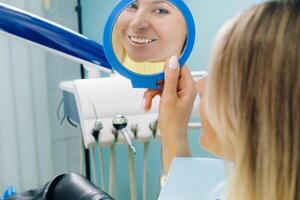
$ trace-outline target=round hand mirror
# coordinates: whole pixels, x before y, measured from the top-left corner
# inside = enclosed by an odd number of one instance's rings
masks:
[[[195,41],[195,24],[191,12],[182,0],[121,0],[114,9],[108,19],[104,31],[103,38],[105,54],[113,69],[122,75],[130,79],[134,88],[146,88],[155,89],[159,88],[157,82],[164,79],[164,70],[165,64],[170,57],[177,56],[179,59],[180,66],[183,66],[190,55]]]

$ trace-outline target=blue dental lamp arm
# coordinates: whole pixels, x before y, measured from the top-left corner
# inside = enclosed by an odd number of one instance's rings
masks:
[[[0,32],[3,32],[13,37],[21,39],[27,42],[32,43],[58,55],[62,56],[79,63],[92,67],[96,67],[101,71],[111,73],[112,69],[105,56],[104,51],[102,46],[84,36],[62,26],[25,11],[0,2]]]

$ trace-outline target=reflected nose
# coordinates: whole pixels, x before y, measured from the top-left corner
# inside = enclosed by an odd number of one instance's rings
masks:
[[[132,20],[130,24],[131,27],[135,30],[144,30],[149,28],[150,27],[150,23],[148,19],[148,18],[145,13],[139,12],[141,13],[137,13]]]

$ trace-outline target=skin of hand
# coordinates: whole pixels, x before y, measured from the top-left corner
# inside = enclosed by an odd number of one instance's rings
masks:
[[[185,66],[180,69],[177,57],[173,56],[167,63],[165,69],[165,76],[164,83],[161,84],[162,88],[161,90],[147,90],[144,94],[144,107],[145,111],[149,111],[151,108],[153,98],[157,95],[161,97],[159,105],[159,115],[158,124],[160,131],[161,140],[163,151],[163,161],[165,174],[167,174],[171,162],[174,157],[186,157],[191,156],[190,148],[189,147],[187,134],[188,124],[192,110],[193,105],[196,95],[196,90],[195,83],[187,66]]]

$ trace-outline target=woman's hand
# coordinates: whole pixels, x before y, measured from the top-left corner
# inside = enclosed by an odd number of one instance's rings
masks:
[[[161,96],[159,107],[159,115],[158,124],[160,131],[161,141],[163,149],[163,156],[165,172],[166,173],[174,156],[191,156],[189,147],[187,134],[188,124],[192,110],[193,105],[196,95],[195,83],[187,66],[185,66],[180,70],[178,60],[174,55],[169,61],[165,68],[165,79],[163,84],[162,82],[162,90],[147,90],[144,95],[145,107],[143,108],[147,111],[151,109],[152,99],[157,95]]]

